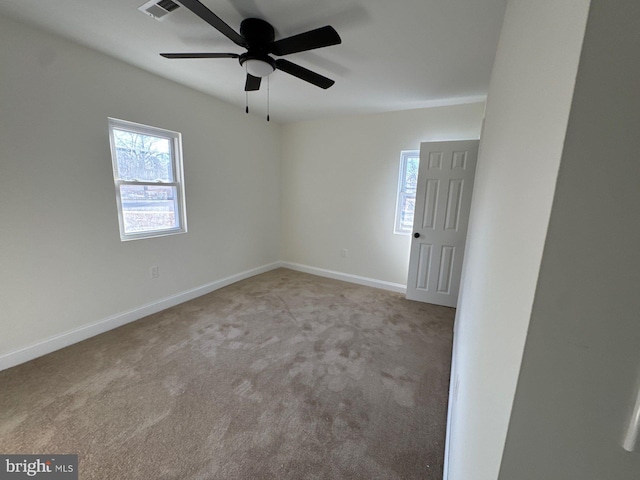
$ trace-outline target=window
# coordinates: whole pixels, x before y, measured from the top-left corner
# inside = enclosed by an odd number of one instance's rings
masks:
[[[111,151],[121,239],[123,241],[187,232],[184,196],[181,137],[179,133],[116,119],[109,118],[109,127]]]
[[[419,162],[419,151],[414,150],[410,151],[401,151],[396,211],[394,233],[399,234],[409,234],[412,232],[413,224]]]

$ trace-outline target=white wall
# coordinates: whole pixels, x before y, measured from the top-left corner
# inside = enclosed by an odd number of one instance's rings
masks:
[[[418,149],[421,141],[479,139],[484,103],[470,104],[295,123],[283,126],[281,260],[399,284],[406,284],[409,254],[410,236],[393,234],[400,151]],[[340,256],[341,249],[348,249],[349,255],[346,259]]]
[[[640,77],[639,34],[640,6],[636,0],[592,0],[564,149],[518,386],[500,475],[500,479],[599,480],[603,479],[632,480],[640,478],[640,451],[629,453],[622,449],[622,440],[640,381],[640,168],[640,97],[637,84]]]
[[[242,110],[79,46],[0,16],[0,356],[49,338],[167,297],[278,260],[279,230],[279,174],[281,127],[257,117],[246,116]],[[189,233],[182,235],[126,242],[120,242],[107,129],[108,116],[180,131],[183,135],[187,210]],[[152,281],[149,274],[150,265],[159,265],[160,278]]]
[[[476,177],[461,291],[456,321],[448,452],[448,480],[495,480],[498,475],[543,249],[566,128],[589,4],[589,0],[511,0],[508,4],[491,80]],[[507,478],[523,478],[516,475]]]

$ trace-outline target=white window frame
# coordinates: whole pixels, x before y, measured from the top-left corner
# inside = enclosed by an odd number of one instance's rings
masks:
[[[400,162],[398,178],[398,185],[396,201],[396,205],[394,229],[394,234],[403,235],[410,235],[412,232],[412,228],[403,228],[401,224],[402,214],[402,206],[406,197],[415,197],[416,193],[407,193],[405,184],[407,164],[409,158],[418,157],[419,159],[419,150],[402,150],[400,157]]]
[[[121,241],[125,241],[179,234],[187,232],[187,224],[184,188],[184,178],[181,134],[177,132],[109,117],[108,120],[110,145],[118,215]],[[170,139],[171,145],[171,157],[174,181],[170,182],[162,181],[134,181],[120,179],[118,172],[117,153],[113,129]],[[125,233],[124,217],[120,190],[122,185],[159,186],[170,186],[176,188],[177,202],[177,214],[178,227],[170,228],[161,228],[139,232]]]

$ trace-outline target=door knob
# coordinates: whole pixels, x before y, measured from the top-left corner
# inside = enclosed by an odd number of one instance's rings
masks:
[[[414,238],[418,238],[420,237],[420,233],[416,232],[415,234],[414,232]]]

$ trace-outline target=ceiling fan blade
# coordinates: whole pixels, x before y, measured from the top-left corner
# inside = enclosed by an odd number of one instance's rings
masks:
[[[276,68],[319,87],[325,89],[331,87],[335,82],[335,81],[321,75],[298,65],[283,59],[277,59],[275,62]]]
[[[273,43],[270,48],[270,52],[279,56],[315,49],[342,43],[341,38],[334,28],[330,26],[325,26],[317,29],[279,40]]]
[[[197,0],[178,0],[178,2],[208,23],[238,45],[246,47],[247,43],[243,37],[212,12],[200,2]]]
[[[170,59],[194,59],[217,58],[239,58],[239,55],[234,53],[160,53],[160,56]]]
[[[245,86],[245,91],[255,91],[259,90],[261,83],[261,77],[256,77],[249,74],[247,74]]]

